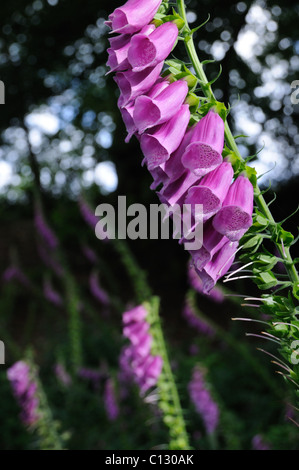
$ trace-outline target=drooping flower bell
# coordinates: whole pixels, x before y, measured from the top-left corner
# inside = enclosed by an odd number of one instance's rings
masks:
[[[109,19],[106,23],[112,30],[115,33],[133,34],[139,31],[153,19],[163,0],[128,0],[124,5],[114,10],[114,12],[109,15]]]
[[[214,170],[205,175],[198,184],[190,188],[185,199],[185,204],[191,204],[191,211],[195,204],[202,204],[203,208],[203,220],[204,222],[213,216],[221,207],[233,179],[234,172],[231,164],[227,162],[223,162]]]
[[[219,279],[225,275],[230,268],[234,260],[236,252],[238,247],[238,243],[236,242],[227,241],[215,254],[211,260],[206,264],[202,270],[196,270],[201,279],[203,284],[203,292],[207,295],[216,284]]]
[[[133,36],[131,40],[128,52],[128,60],[134,72],[139,72],[149,67],[152,67],[165,60],[173,48],[177,39],[179,31],[176,25],[170,22],[167,22],[157,27],[151,34],[139,33]]]
[[[120,96],[118,102],[118,106],[121,108],[127,105],[141,95],[148,92],[150,89],[156,82],[160,76],[163,66],[163,62],[162,62],[153,67],[150,67],[140,72],[134,72],[130,70],[123,72],[118,72],[114,78],[120,90]]]
[[[143,133],[145,130],[164,123],[173,117],[184,102],[188,92],[188,86],[186,81],[179,80],[170,84],[154,97],[143,95],[138,97],[135,102],[133,115],[133,119],[139,134]]]
[[[122,71],[130,69],[130,65],[127,58],[128,50],[130,46],[131,36],[126,34],[109,38],[110,46],[107,50],[109,57],[106,65],[111,69],[108,73],[118,71]]]
[[[137,132],[137,128],[134,119],[134,112],[136,108],[136,104],[140,97],[138,97],[133,104],[133,102],[121,108],[120,109],[124,123],[126,127],[128,134],[125,140],[126,143],[128,143],[133,135]],[[160,94],[163,90],[169,86],[169,81],[166,79],[159,79],[146,95],[142,95],[141,97],[146,97],[150,99],[153,99]]]
[[[154,168],[167,161],[172,153],[178,148],[183,138],[190,119],[190,111],[188,105],[182,105],[176,114],[167,122],[150,130],[146,133],[142,134],[140,141],[141,148],[145,157],[144,161],[146,162],[149,170]]]
[[[131,66],[128,60],[128,52],[131,45],[132,36],[129,34],[121,34],[108,39],[110,43],[110,48],[106,49],[109,57],[106,65],[111,69],[107,73],[119,71],[131,70]],[[156,29],[155,25],[151,24],[143,27],[140,33],[145,37],[149,35]]]
[[[214,255],[218,251],[229,241],[227,237],[224,236],[215,230],[211,220],[208,220],[203,227],[203,240],[202,247],[197,250],[191,251],[192,261],[196,269],[200,271],[205,267],[207,263],[211,261]]]
[[[224,123],[220,116],[211,109],[194,127],[190,142],[185,151],[182,157],[182,164],[187,168],[198,176],[203,176],[218,167],[222,161],[222,152],[224,144]]]
[[[223,206],[213,219],[213,226],[218,232],[224,235],[232,241],[238,241],[249,228],[252,224],[253,200],[253,187],[249,179],[241,175],[231,184],[226,197],[223,203]]]

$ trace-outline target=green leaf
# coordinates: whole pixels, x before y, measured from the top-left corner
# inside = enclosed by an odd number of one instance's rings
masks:
[[[266,290],[276,286],[278,284],[278,280],[277,280],[274,275],[271,271],[267,271],[265,272],[261,272],[257,277],[255,280],[255,282],[261,290]]]

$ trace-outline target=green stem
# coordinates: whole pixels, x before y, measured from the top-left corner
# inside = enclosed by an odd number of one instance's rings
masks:
[[[185,22],[185,29],[183,31],[186,49],[204,94],[209,99],[215,99],[215,97],[197,54],[194,43],[192,33],[189,27],[186,15],[186,9],[184,0],[177,0],[178,12]],[[288,247],[284,247],[282,243],[275,243],[280,253],[282,258],[285,262],[285,266],[289,277],[292,283],[296,284],[299,288],[299,277],[293,261]],[[254,188],[255,197],[255,201],[260,210],[270,223],[269,229],[273,236],[277,225],[267,204],[257,184]],[[225,123],[225,138],[228,145],[241,161],[243,160],[237,145],[227,121]]]
[[[145,304],[146,308],[149,313],[149,321],[151,325],[151,330],[154,340],[152,349],[152,353],[161,356],[163,360],[163,367],[161,375],[158,382],[159,394],[159,404],[164,416],[164,423],[168,426],[170,434],[170,442],[169,446],[170,450],[190,450],[188,436],[186,430],[184,418],[179,396],[170,363],[162,329],[159,313],[159,306],[160,302],[158,297],[152,297],[149,304]]]

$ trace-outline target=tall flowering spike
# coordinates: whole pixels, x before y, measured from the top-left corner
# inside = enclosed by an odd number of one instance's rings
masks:
[[[228,238],[222,235],[214,229],[211,219],[204,224],[203,231],[203,243],[201,248],[197,250],[191,251],[192,260],[196,269],[201,270],[205,267],[207,263],[211,261],[214,255],[229,241]]]
[[[186,81],[180,80],[172,83],[154,98],[147,96],[140,96],[136,99],[134,108],[133,117],[134,122],[139,133],[143,133],[147,129],[159,125],[171,119],[182,105],[188,92],[188,86]]]
[[[162,0],[128,0],[124,5],[119,8],[116,8],[109,16],[109,21],[105,23],[112,29],[114,33],[122,33],[131,34],[141,30],[146,25],[152,21],[162,2]]]
[[[202,418],[206,429],[207,434],[212,435],[217,428],[219,423],[219,408],[217,404],[213,399],[209,391],[205,382],[204,376],[202,372],[199,367],[195,367],[193,371],[192,378],[189,384],[188,388],[190,396],[195,408]]]
[[[188,192],[185,202],[187,204],[191,204],[192,211],[194,210],[195,204],[202,204],[203,208],[203,220],[204,222],[213,216],[221,207],[233,179],[234,172],[231,164],[227,162],[223,162],[214,170],[205,175],[196,186],[191,187]]]
[[[238,243],[229,241],[224,244],[217,253],[213,256],[212,260],[207,263],[203,269],[197,272],[201,279],[203,284],[203,293],[208,294],[215,285],[220,278],[225,275],[230,268],[234,260],[238,245]]]
[[[114,78],[120,90],[120,96],[118,102],[118,106],[121,108],[127,105],[141,95],[148,92],[158,79],[160,75],[161,71],[163,67],[163,61],[155,66],[140,72],[134,72],[130,70],[123,72],[118,72]]]
[[[191,140],[182,157],[182,164],[191,171],[192,171],[198,176],[203,176],[218,167],[222,161],[222,152],[224,144],[224,123],[220,116],[211,110],[194,126]]]
[[[37,396],[37,384],[31,376],[30,366],[25,361],[18,361],[7,370],[7,377],[10,382],[15,397],[21,409],[20,417],[23,423],[28,426],[32,426],[38,421],[40,417],[38,413],[39,400]]]
[[[190,117],[189,105],[182,105],[175,116],[165,123],[154,128],[141,136],[140,144],[149,170],[154,168],[167,161],[172,153],[178,148],[182,140],[188,125]]]
[[[123,313],[123,322],[124,326],[123,331],[124,336],[130,340],[130,345],[123,348],[120,357],[121,376],[125,380],[135,380],[140,389],[142,395],[150,388],[156,384],[161,372],[163,362],[161,356],[152,356],[151,352],[152,336],[148,333],[149,329],[149,325],[146,320],[147,312],[145,308],[141,305]]]
[[[234,182],[229,189],[228,193],[223,203],[223,207],[215,216],[213,220],[213,226],[218,232],[228,237],[232,241],[238,241],[249,228],[252,224],[253,200],[253,187],[250,181],[245,177],[241,175]]]
[[[152,67],[163,61],[167,58],[174,46],[178,36],[178,28],[174,23],[166,22],[154,30],[150,35],[142,34],[142,33],[134,35],[131,40],[130,46],[128,52],[128,60],[134,72],[139,72],[149,67]]]

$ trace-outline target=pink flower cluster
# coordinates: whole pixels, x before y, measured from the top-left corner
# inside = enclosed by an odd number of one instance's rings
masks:
[[[192,261],[196,270],[202,281],[203,293],[209,293],[216,283],[229,269],[233,263],[240,239],[252,224],[253,200],[253,186],[245,176],[239,175],[234,181],[234,172],[231,163],[223,160],[222,154],[224,146],[224,120],[212,109],[194,125],[189,126],[191,114],[186,100],[189,90],[187,82],[183,79],[176,80],[171,75],[162,77],[161,73],[165,60],[175,45],[179,34],[177,26],[171,22],[167,22],[157,27],[151,23],[161,4],[161,0],[129,0],[126,4],[114,11],[109,17],[108,25],[116,35],[110,38],[110,43],[108,65],[120,90],[118,105],[128,132],[127,142],[134,134],[139,141],[144,157],[143,162],[153,177],[152,189],[159,189],[158,195],[161,202],[169,206],[189,204],[194,218],[196,205],[201,204],[203,209],[203,244],[200,249],[191,251]]]
[[[7,370],[7,377],[10,382],[15,396],[22,411],[21,410],[20,418],[25,425],[30,426],[37,422],[39,418],[38,412],[39,400],[37,396],[37,384],[31,377],[29,365],[23,361],[18,361]]]
[[[123,348],[120,358],[120,367],[122,372],[122,376],[129,380],[134,380],[139,387],[142,394],[152,387],[156,384],[161,373],[163,362],[161,356],[153,356],[151,353],[152,337],[149,333],[149,324],[146,320],[147,312],[143,306],[139,306],[127,311],[123,315],[123,322],[124,326],[123,331],[124,336],[130,340],[130,345]]]
[[[217,403],[213,399],[206,385],[202,371],[197,367],[195,367],[193,373],[192,378],[189,384],[189,391],[190,397],[197,411],[201,416],[208,434],[212,434],[216,429],[218,425],[219,421],[219,409]]]

